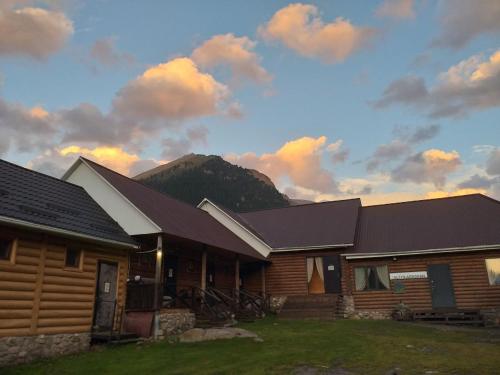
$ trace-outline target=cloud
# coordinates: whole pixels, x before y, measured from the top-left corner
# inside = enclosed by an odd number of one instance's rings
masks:
[[[472,194],[486,194],[486,190],[484,189],[468,188],[464,189],[462,189],[451,191],[433,191],[429,192],[425,195],[425,199],[429,199],[442,198],[460,196]]]
[[[101,65],[111,67],[122,65],[128,65],[133,64],[135,60],[134,56],[128,53],[124,52],[120,52],[116,47],[115,43],[115,39],[109,37],[107,38],[99,39],[95,41],[90,50],[89,54],[92,59]]]
[[[500,50],[496,50],[486,59],[481,55],[475,55],[458,63],[439,75],[438,81],[433,86],[428,88],[423,78],[412,76],[403,77],[391,83],[384,91],[380,99],[372,103],[375,108],[383,108],[398,104],[426,111],[428,116],[433,118],[466,116],[469,112],[483,110],[500,106]]]
[[[490,175],[496,176],[500,176],[500,148],[495,148],[497,149],[492,150],[488,159],[486,163],[486,172]]]
[[[267,83],[271,81],[272,77],[260,64],[261,58],[253,51],[256,45],[256,43],[247,37],[237,37],[230,33],[223,35],[216,35],[206,41],[199,47],[194,50],[191,56],[192,60],[201,67],[205,69],[211,69],[220,66],[225,66],[229,67],[232,73],[232,80],[235,82],[240,82],[244,80],[249,80],[258,83]]]
[[[500,2],[497,0],[477,0],[473,1],[467,0],[443,0],[441,3],[441,31],[439,36],[434,39],[433,45],[454,48],[462,48],[474,39],[484,34],[494,35],[500,32]]]
[[[49,145],[57,131],[52,122],[52,117],[46,110],[41,107],[28,108],[18,104],[9,103],[0,98],[0,127],[1,131],[0,151],[0,155],[4,154],[10,150],[15,150],[21,152],[30,152],[43,149]]]
[[[224,156],[227,161],[249,168],[256,169],[264,173],[270,177],[276,182],[282,182],[287,178],[296,186],[321,192],[334,192],[338,191],[337,181],[335,181],[331,172],[323,168],[321,162],[321,156],[325,152],[327,139],[324,135],[317,138],[304,137],[293,140],[286,143],[274,153],[265,153],[260,156],[254,153],[246,153],[241,155],[231,154]]]
[[[128,83],[118,92],[113,102],[113,109],[115,113],[124,118],[139,121],[148,121],[161,120],[173,122],[191,118],[218,114],[227,102],[230,93],[226,86],[218,82],[209,74],[201,72],[193,60],[184,57],[174,59],[162,64],[157,65],[146,70],[142,75]]]
[[[385,17],[397,19],[410,19],[415,17],[414,4],[414,0],[384,0],[379,6],[374,13],[379,17]]]
[[[419,184],[429,182],[434,184],[438,188],[445,186],[447,175],[456,171],[461,164],[462,164],[459,153],[455,151],[447,152],[437,149],[431,149],[412,155],[407,158],[397,167],[391,171],[391,177],[394,182],[411,182]]]
[[[73,34],[73,25],[63,12],[33,7],[25,7],[23,8],[15,7],[16,2],[10,2],[0,6],[0,56],[25,56],[40,60],[45,59],[62,48],[66,41]]]
[[[282,8],[275,13],[267,24],[260,26],[258,32],[267,41],[278,41],[303,56],[311,58],[318,58],[326,63],[332,63],[344,61],[349,56],[364,47],[372,40],[376,33],[375,29],[355,26],[350,21],[340,17],[329,23],[324,23],[316,6],[308,4],[295,3]]]
[[[333,164],[339,164],[344,162],[348,159],[350,151],[350,150],[344,147],[343,146],[344,141],[340,139],[335,142],[330,144],[327,146],[327,150],[330,154],[330,158]]]
[[[394,133],[397,137],[387,144],[380,145],[369,159],[366,166],[368,171],[373,171],[381,165],[385,165],[394,161],[401,157],[408,155],[413,151],[413,147],[418,144],[434,138],[440,132],[440,126],[436,124],[431,124],[429,125],[416,127],[412,130],[407,127],[399,127],[395,128]]]

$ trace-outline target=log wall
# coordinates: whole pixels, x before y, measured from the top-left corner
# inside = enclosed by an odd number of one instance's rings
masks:
[[[16,336],[46,334],[89,332],[92,324],[97,274],[97,260],[105,260],[117,262],[119,275],[117,296],[119,305],[124,306],[126,282],[128,266],[128,254],[126,250],[115,250],[87,244],[70,242],[57,238],[31,234],[0,227],[0,233],[16,239],[17,245],[14,262],[0,260],[0,336]],[[81,269],[70,269],[65,267],[65,250],[68,245],[80,247],[83,251],[83,263]]]
[[[266,269],[266,293],[273,295],[304,295],[308,294],[306,258],[309,257],[334,255],[343,253],[345,250],[322,250],[314,251],[280,252],[271,253],[269,259],[271,263]]]
[[[428,278],[424,279],[417,279],[399,280],[405,287],[404,292],[397,293],[394,289],[395,280],[391,280],[391,290],[383,291],[356,291],[354,284],[354,267],[368,265],[387,265],[390,272],[400,272],[427,271],[427,266],[431,264],[449,264],[450,268],[457,309],[480,309],[500,307],[500,285],[489,285],[485,259],[492,258],[500,258],[500,249],[495,251],[467,253],[461,253],[405,257],[368,260],[351,260],[344,262],[343,289],[345,294],[352,294],[354,298],[354,305],[356,310],[381,310],[390,311],[401,301],[408,305],[415,310],[432,308],[431,292]]]

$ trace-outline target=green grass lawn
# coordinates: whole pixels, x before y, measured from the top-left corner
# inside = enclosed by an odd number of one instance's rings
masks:
[[[400,368],[402,374],[423,374],[429,370],[436,371],[440,374],[500,374],[500,332],[492,330],[453,330],[386,321],[362,321],[342,320],[331,322],[305,321],[290,321],[267,318],[258,322],[244,324],[240,326],[258,333],[265,342],[256,342],[250,339],[237,339],[188,344],[171,343],[165,342],[141,345],[132,344],[119,347],[107,348],[79,355],[43,361],[32,364],[0,370],[1,375],[23,374],[180,374],[290,374],[298,367],[304,365],[325,369],[340,368],[348,370],[355,374],[384,374],[392,368]]]

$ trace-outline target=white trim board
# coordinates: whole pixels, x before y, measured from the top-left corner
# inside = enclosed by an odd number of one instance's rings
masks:
[[[262,255],[267,258],[272,250],[270,246],[253,233],[208,199],[204,198],[202,202],[196,207],[205,211],[221,224],[246,243]]]
[[[103,238],[63,229],[45,225],[30,222],[18,219],[8,217],[4,216],[0,216],[0,222],[18,227],[33,229],[51,233],[62,236],[84,240],[127,248],[133,249],[137,249],[139,247],[137,245]]]
[[[79,158],[62,177],[63,180],[82,186],[93,199],[130,235],[137,235],[163,232],[162,228],[158,225],[131,202],[83,159]]]
[[[340,254],[348,260],[353,259],[366,259],[373,258],[396,257],[418,255],[428,255],[445,253],[468,252],[480,251],[495,250],[500,250],[500,243],[495,245],[488,245],[472,246],[464,247],[446,248],[434,249],[416,250],[401,252],[392,252],[370,253],[357,253]]]

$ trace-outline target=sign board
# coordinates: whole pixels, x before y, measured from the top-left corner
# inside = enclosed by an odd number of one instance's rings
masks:
[[[390,279],[393,280],[397,280],[416,279],[424,279],[428,277],[427,275],[427,271],[416,271],[414,272],[404,272],[390,273]]]
[[[333,265],[328,265],[328,271],[334,271],[335,270],[335,266]]]
[[[105,282],[104,285],[104,293],[109,293],[110,291],[110,282]]]

